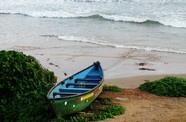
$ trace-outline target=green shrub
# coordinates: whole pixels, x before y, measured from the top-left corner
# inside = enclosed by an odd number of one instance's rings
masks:
[[[125,108],[122,106],[107,106],[102,109],[104,110],[97,114],[94,113],[90,119],[91,120],[95,121],[96,120],[102,120],[108,118],[113,118],[114,116],[123,114],[125,112]]]
[[[62,117],[55,119],[52,120],[52,122],[89,122],[88,118],[87,118],[82,114],[77,114],[75,115],[70,115],[66,117]]]
[[[120,115],[124,113],[125,112],[125,108],[122,106],[106,106],[104,109],[105,112],[110,113],[115,116],[118,115]]]
[[[186,97],[186,79],[174,77],[173,76],[171,77],[166,77],[159,80],[158,80],[151,82],[147,82],[141,85],[140,86],[139,88],[140,90],[150,92],[160,96],[164,96],[177,97]]]
[[[50,88],[49,83],[53,83],[56,82],[55,78],[54,73],[47,70],[42,67],[35,58],[31,56],[27,56],[21,52],[11,51],[0,51],[0,121],[13,121],[11,120],[18,121],[28,122],[31,121],[47,121],[50,116],[49,114],[51,114],[50,110],[50,104],[47,99],[46,96],[47,93]]]
[[[94,113],[91,118],[92,121],[101,120],[103,120],[107,118],[113,118],[114,117],[111,113],[103,112],[98,113],[100,114],[96,114]]]
[[[101,103],[104,104],[111,104],[112,103],[112,99],[110,98],[101,98]]]
[[[119,86],[110,86],[104,85],[103,87],[103,91],[111,91],[116,92],[120,92],[124,89],[117,87]]]

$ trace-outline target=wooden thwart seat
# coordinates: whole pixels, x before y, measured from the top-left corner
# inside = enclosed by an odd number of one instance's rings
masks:
[[[86,79],[77,78],[76,80],[75,78],[75,83],[77,83],[79,81],[100,81],[102,79],[94,79],[84,78]]]
[[[83,93],[89,91],[91,89],[87,89],[83,88],[85,89],[79,88],[67,88],[63,89],[59,89],[59,92],[63,92],[76,93]]]
[[[69,87],[71,85],[77,86],[88,87],[93,87],[97,86],[97,84],[89,83],[68,83],[67,82],[66,87]]]
[[[91,72],[87,74],[86,77],[88,78],[97,79],[95,78],[100,79],[101,79],[100,73],[96,72]]]
[[[53,96],[55,97],[57,95],[78,95],[80,93],[70,92],[53,92]]]
[[[90,75],[86,75],[86,77],[91,79],[92,77],[92,79],[97,78],[101,79],[101,76],[99,75],[94,75],[88,74]]]

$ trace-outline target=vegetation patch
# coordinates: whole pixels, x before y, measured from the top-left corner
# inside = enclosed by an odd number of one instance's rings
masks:
[[[110,86],[104,85],[103,87],[103,91],[108,91],[117,92],[121,92],[123,89],[117,86]]]
[[[123,106],[107,106],[103,108],[100,113],[96,114],[95,113],[91,116],[90,120],[92,121],[99,120],[103,120],[107,118],[113,118],[114,116],[123,114],[125,110]]]
[[[186,97],[186,79],[182,78],[174,77],[172,76],[170,77],[171,76],[163,78],[162,79],[153,81],[154,82],[149,82],[149,81],[141,85],[140,86],[139,88],[140,90],[150,92],[160,96],[164,96],[177,97]]]
[[[57,118],[52,120],[52,122],[88,122],[92,121],[103,120],[107,118],[113,118],[114,116],[123,114],[125,112],[125,108],[122,106],[118,106],[114,104],[110,98],[109,99],[107,98],[97,98],[90,106],[85,109],[80,113],[78,113],[70,115],[63,117]],[[106,104],[102,102],[106,100],[107,101],[109,101],[109,104]]]
[[[102,104],[109,104],[107,105],[112,104],[112,99],[110,98],[101,98],[100,100]]]
[[[48,71],[48,70],[43,68],[34,57],[30,56],[27,56],[21,52],[11,51],[0,51],[0,121],[14,121],[25,122],[36,121],[34,122],[41,121],[48,121],[52,114],[50,106],[50,104],[47,99],[46,95],[51,86],[49,84],[55,83],[56,79],[53,72]]]
[[[56,119],[51,120],[51,122],[89,122],[89,119],[84,116],[84,114],[75,114],[73,115],[72,115],[64,117],[54,118]]]

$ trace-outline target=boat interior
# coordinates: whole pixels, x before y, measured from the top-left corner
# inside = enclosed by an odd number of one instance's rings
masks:
[[[97,86],[99,85],[102,80],[103,75],[102,70],[100,67],[97,67],[93,65],[94,66],[90,67],[87,69],[70,77],[57,85],[49,95],[49,98],[63,98],[81,94],[87,92],[91,90]]]

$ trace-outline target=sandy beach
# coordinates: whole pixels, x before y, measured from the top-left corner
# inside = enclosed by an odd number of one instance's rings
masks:
[[[139,85],[149,80],[156,80],[162,78],[166,76],[174,76],[186,78],[186,64],[185,62],[186,58],[185,54],[174,54],[154,52],[148,51],[126,50],[122,50],[123,53],[121,53],[121,49],[117,49],[110,47],[106,47],[91,45],[84,45],[83,48],[79,48],[83,45],[79,45],[79,43],[73,43],[73,47],[71,43],[63,43],[63,45],[58,45],[58,46],[51,44],[49,45],[45,43],[48,46],[33,47],[35,46],[14,46],[5,49],[8,50],[14,49],[15,50],[24,52],[25,54],[34,56],[44,67],[54,72],[58,78],[58,82],[69,76],[90,65],[97,60],[100,61],[102,67],[104,71],[106,85],[115,85],[125,89],[120,93],[103,93],[100,97],[107,97],[112,98],[115,104],[124,106],[127,109],[123,115],[117,116],[111,119],[107,119],[99,122],[116,122],[114,121],[123,122],[186,122],[186,98],[164,97],[158,96],[138,90]],[[67,76],[63,75],[67,72]],[[143,68],[146,70],[139,70]]]
[[[40,63],[46,68],[54,72],[58,78],[58,82],[69,76],[79,71],[92,64],[93,62],[100,61],[104,71],[105,81],[106,84],[118,85],[124,88],[135,88],[137,87],[146,80],[153,80],[161,78],[167,75],[171,75],[185,77],[186,71],[185,66],[186,68],[186,64],[185,62],[186,58],[185,54],[175,54],[163,53],[132,50],[117,49],[110,47],[106,47],[91,45],[84,45],[84,48],[79,47],[78,43],[75,43],[76,45],[71,46],[71,43],[63,43],[63,47],[54,47],[51,44],[50,47],[38,47],[40,48],[28,46],[11,47],[11,48],[19,51],[23,51],[26,55],[31,55],[37,58]],[[72,50],[73,47],[77,47],[75,48]],[[66,72],[67,76],[64,75]]]
[[[103,97],[107,97],[112,98],[115,103],[115,104],[124,106],[126,109],[125,114],[118,116],[113,117],[115,118],[107,119],[99,122],[116,122],[114,121],[121,122],[185,122],[186,120],[186,98],[180,97],[167,97],[157,96],[153,94],[145,92],[143,92],[137,89],[126,89],[119,93],[107,92],[102,92],[104,93],[100,96]]]
[[[56,46],[54,41],[54,44],[50,44],[45,43],[45,46],[36,47],[32,46],[14,46],[5,49],[10,51],[11,49],[24,52],[25,54],[34,56],[44,67],[54,72],[58,79],[58,82],[83,69],[92,64],[93,62],[100,61],[101,64],[104,71],[105,84],[112,85],[117,85],[123,88],[137,88],[141,84],[148,80],[153,81],[151,80],[156,80],[162,78],[166,76],[171,76],[186,77],[186,64],[185,62],[186,58],[185,54],[173,54],[158,52],[133,50],[127,49],[117,49],[110,47],[105,47],[94,45],[85,44],[83,46],[78,43],[73,43],[66,42],[61,45]],[[68,75],[64,75],[65,72]]]
[[[120,93],[111,94],[107,93],[103,93],[102,96],[112,98],[117,105],[121,105],[125,107],[126,111],[124,115],[117,116],[112,119],[107,119],[99,122],[116,122],[114,121],[123,122],[186,122],[186,98],[173,98],[157,96],[149,93],[139,91],[138,89],[139,85],[149,80],[151,81],[156,80],[162,78],[166,76],[174,76],[186,78],[185,60],[186,56],[178,54],[174,54],[170,55],[165,53],[150,52],[130,50],[125,50],[126,53],[120,54],[116,51],[111,48],[105,48],[97,46],[85,46],[84,49],[79,49],[71,50],[67,48],[69,45],[64,49],[62,48],[40,49],[28,50],[22,50],[29,47],[19,47],[19,50],[23,51],[27,54],[35,56],[43,66],[55,72],[55,74],[58,78],[58,81],[62,80],[67,77],[76,72],[89,65],[94,61],[99,60],[104,70],[105,78],[105,85],[115,85],[125,89]],[[144,68],[149,69],[147,70],[140,70],[140,68]],[[67,76],[63,75],[67,72]],[[76,54],[72,53],[76,51]],[[148,70],[153,68],[154,70]],[[96,49],[96,52],[93,51]]]

